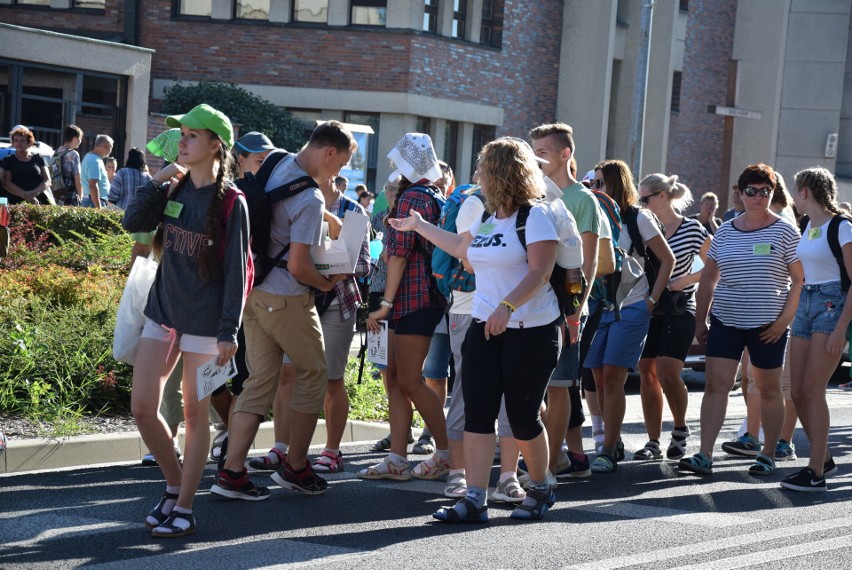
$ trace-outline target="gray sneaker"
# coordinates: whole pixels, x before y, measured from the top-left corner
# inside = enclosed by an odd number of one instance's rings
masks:
[[[729,454],[734,455],[750,457],[755,457],[760,453],[762,446],[758,440],[746,432],[744,435],[733,441],[721,443],[722,450]]]

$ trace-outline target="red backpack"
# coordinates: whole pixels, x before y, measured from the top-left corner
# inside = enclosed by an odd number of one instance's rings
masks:
[[[233,186],[229,186],[226,190],[222,205],[220,212],[220,221],[221,227],[216,245],[216,259],[221,264],[224,260],[224,251],[227,240],[227,224],[235,203],[239,196],[244,196],[243,192]],[[246,263],[246,277],[245,294],[247,297],[251,290],[254,282],[254,261],[250,250],[249,250]]]

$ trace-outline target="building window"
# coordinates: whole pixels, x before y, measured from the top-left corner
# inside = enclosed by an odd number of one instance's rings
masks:
[[[678,71],[673,72],[671,97],[670,112],[673,114],[679,114],[680,110],[682,79],[682,72]]]
[[[328,0],[294,0],[293,5],[293,16],[292,21],[297,22],[324,24],[328,22]]]
[[[44,6],[49,7],[52,1],[49,0],[16,0],[15,4],[22,5]]]
[[[467,6],[467,0],[453,0],[453,12],[452,37],[461,39],[465,39],[465,29]]]
[[[269,20],[270,6],[270,0],[237,0],[235,4],[235,19]]]
[[[480,43],[494,47],[501,48],[502,40],[503,18],[503,0],[483,0],[480,34]]]
[[[178,15],[193,16],[212,17],[212,0],[180,0],[178,3]]]
[[[385,26],[386,20],[387,0],[351,0],[351,25]]]
[[[683,12],[688,12],[689,10],[689,0],[679,0],[679,10]]]
[[[420,133],[430,134],[431,126],[431,119],[428,117],[418,116],[416,121],[416,125],[415,130]]]
[[[350,162],[350,168],[362,168],[366,165],[365,178],[359,182],[363,183],[376,194],[381,191],[384,182],[377,184],[376,176],[378,157],[378,145],[380,121],[380,114],[345,112],[343,122],[358,125],[366,125],[372,128],[374,132],[368,135],[363,133],[352,132],[359,144],[359,150]],[[350,183],[353,188],[354,184],[350,177]],[[358,160],[363,161],[359,166]],[[366,144],[363,143],[366,138]]]
[[[434,33],[437,33],[438,5],[438,0],[425,0],[423,23],[423,31]]]
[[[476,167],[477,158],[483,146],[496,138],[496,129],[494,126],[482,125],[474,125],[473,130],[472,145],[471,168],[470,176],[473,177]]]
[[[72,3],[75,8],[92,9],[97,10],[104,11],[106,2],[105,0],[76,0]]]

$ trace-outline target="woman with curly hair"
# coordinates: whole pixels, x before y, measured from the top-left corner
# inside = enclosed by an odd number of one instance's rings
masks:
[[[466,259],[475,271],[477,282],[472,309],[473,320],[465,337],[462,362],[463,392],[465,404],[464,456],[468,487],[466,496],[453,506],[440,509],[432,515],[438,520],[451,523],[488,522],[486,493],[495,447],[495,424],[503,397],[511,428],[526,462],[531,481],[525,500],[514,509],[511,516],[520,519],[540,519],[556,501],[547,473],[549,457],[547,436],[539,412],[546,388],[558,356],[558,329],[560,310],[556,295],[548,280],[556,259],[558,235],[550,208],[562,207],[564,217],[570,215],[559,200],[550,205],[537,200],[545,193],[544,181],[531,147],[520,139],[500,138],[486,145],[480,153],[478,167],[482,192],[488,204],[487,212],[463,234],[445,232],[414,213],[404,219],[391,219],[390,223],[399,231],[415,231],[451,255]],[[526,248],[518,233],[518,216],[522,209],[528,215],[524,229]]]
[[[228,117],[203,103],[185,114],[166,118],[169,127],[180,127],[179,162],[157,171],[152,181],[138,189],[124,216],[123,225],[130,233],[158,230],[153,247],[162,249],[161,262],[144,311],[146,321],[136,354],[132,387],[132,411],[145,444],[153,454],[166,479],[166,490],[158,505],[144,519],[155,537],[180,537],[197,531],[192,511],[193,499],[204,469],[210,443],[209,420],[210,396],[199,399],[196,384],[196,371],[214,358],[218,366],[225,366],[236,354],[238,332],[247,289],[248,229],[247,207],[243,196],[231,183],[233,131]],[[184,361],[183,387],[186,433],[186,444],[183,467],[174,453],[170,431],[158,410],[164,386],[180,355]],[[225,219],[223,209],[230,205],[230,213]]]

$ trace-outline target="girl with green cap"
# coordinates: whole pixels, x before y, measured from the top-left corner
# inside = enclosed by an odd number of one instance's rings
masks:
[[[157,172],[150,183],[139,188],[122,221],[129,232],[157,231],[153,247],[162,250],[161,262],[145,308],[146,321],[136,354],[132,390],[132,411],[145,444],[153,454],[166,479],[166,490],[160,502],[145,518],[153,537],[180,537],[195,532],[196,524],[191,508],[204,468],[210,443],[208,416],[210,396],[200,398],[196,382],[197,370],[214,360],[217,366],[227,366],[237,350],[237,338],[250,272],[248,215],[244,197],[231,182],[233,131],[228,117],[204,103],[185,114],[167,117],[167,126],[181,129],[177,161]],[[180,355],[184,360],[183,389],[185,409],[186,441],[183,467],[173,451],[169,429],[158,410],[164,386]]]

